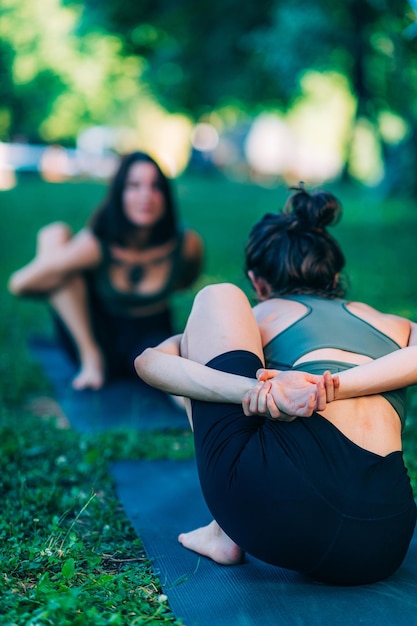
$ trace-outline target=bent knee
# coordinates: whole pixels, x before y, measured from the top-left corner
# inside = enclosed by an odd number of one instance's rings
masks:
[[[38,251],[44,251],[52,247],[56,247],[65,243],[71,239],[73,232],[70,226],[63,222],[54,222],[43,227],[38,232],[37,239]]]
[[[218,298],[222,300],[225,304],[231,298],[242,298],[246,299],[246,296],[240,288],[231,283],[218,283],[205,286],[198,293],[194,299],[198,303]]]

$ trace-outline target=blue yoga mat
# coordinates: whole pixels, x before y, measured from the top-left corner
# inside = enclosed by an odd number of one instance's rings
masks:
[[[357,587],[334,587],[315,583],[295,573],[265,564],[249,556],[245,564],[232,567],[224,567],[183,548],[177,541],[178,534],[208,523],[211,518],[201,494],[194,461],[163,461],[119,461],[111,467],[119,498],[136,531],[141,538],[174,614],[188,626],[372,626],[417,626],[417,535],[413,540],[405,562],[397,573],[389,580],[372,585]],[[123,427],[141,430],[156,430],[189,427],[185,414],[171,403],[168,397],[139,380],[115,381],[98,391],[74,391],[69,384],[75,369],[66,356],[53,342],[39,339],[30,341],[30,352],[52,384],[55,396],[74,429],[80,432],[94,432]]]
[[[194,461],[165,461],[135,461],[117,462],[111,467],[119,498],[136,531],[142,540],[146,551],[175,615],[183,620],[186,626],[376,626],[412,626],[417,623],[417,535],[413,540],[408,554],[400,570],[388,580],[371,585],[356,587],[337,587],[315,583],[296,573],[263,563],[249,556],[243,565],[229,567],[221,566],[182,547],[177,540],[178,532],[191,530],[212,520],[202,497]]]
[[[128,428],[141,431],[163,430],[188,428],[189,426],[185,412],[177,407],[167,395],[149,386],[138,378],[115,380],[108,383],[102,389],[95,391],[91,390],[75,391],[70,383],[76,372],[74,365],[63,350],[52,340],[37,338],[29,341],[29,350],[33,358],[40,366],[52,385],[54,395],[73,428],[79,432],[99,432],[113,429]]]

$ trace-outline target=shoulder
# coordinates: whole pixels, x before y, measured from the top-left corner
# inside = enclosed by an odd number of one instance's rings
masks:
[[[258,303],[253,307],[253,313],[258,323],[268,323],[280,319],[284,320],[284,325],[286,322],[291,323],[298,318],[302,317],[307,310],[304,304],[287,299],[277,297],[265,300]]]
[[[194,231],[188,229],[183,232],[182,249],[182,254],[184,258],[192,258],[201,257],[203,253],[204,248],[203,241],[200,235]]]
[[[358,302],[348,302],[347,300],[346,305],[349,311],[373,326],[378,330],[389,336],[401,346],[403,347],[407,345],[409,340],[411,329],[411,323],[408,319],[392,314],[382,312],[364,303]]]

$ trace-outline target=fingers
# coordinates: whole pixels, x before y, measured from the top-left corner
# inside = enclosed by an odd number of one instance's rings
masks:
[[[328,370],[322,376],[318,376],[304,372],[287,371],[283,372],[276,370],[261,368],[256,373],[258,383],[245,397],[242,402],[243,411],[246,416],[255,415],[266,415],[273,418],[285,419],[285,414],[301,417],[309,417],[315,411],[324,411],[328,403],[336,399],[336,394],[340,384],[338,375],[333,377]]]
[[[268,393],[266,398],[267,406],[268,413],[271,418],[278,418],[282,415],[276,404],[272,396]]]
[[[257,413],[262,415],[267,412],[267,396],[269,392],[271,387],[271,383],[263,383],[255,389],[257,393],[252,395],[250,405],[250,409],[252,413]]]
[[[324,380],[322,380],[317,383],[316,387],[315,402],[316,405],[315,410],[319,411],[323,411],[326,407],[327,401],[327,389]]]
[[[325,371],[323,375],[323,379],[326,392],[326,399],[327,403],[332,402],[337,399],[337,392],[340,386],[340,380],[338,375],[332,375],[329,371]]]
[[[271,369],[261,368],[257,370],[256,375],[257,380],[262,381],[266,381],[272,378],[273,378],[281,372],[279,370]]]
[[[330,372],[329,371],[325,371],[322,378],[325,389],[326,395],[326,401],[331,403],[334,399],[334,381],[332,376]]]
[[[243,411],[245,416],[250,416],[251,414],[249,409],[250,397],[250,393],[252,392],[247,392],[244,397],[242,401],[242,405]]]
[[[338,375],[335,375],[331,378],[333,378],[334,398],[335,401],[337,399],[337,395],[340,388],[340,379]]]
[[[257,414],[261,415],[268,414],[267,397],[272,385],[269,383],[260,382],[244,396],[242,403],[242,407],[245,415],[248,416]]]

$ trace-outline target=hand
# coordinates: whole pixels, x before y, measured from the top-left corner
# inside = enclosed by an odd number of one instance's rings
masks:
[[[325,386],[326,397],[326,403],[329,403],[337,399],[337,395],[340,385],[340,380],[338,375],[333,375],[327,370],[320,376],[308,375],[311,383],[315,379],[317,383],[321,378]],[[274,379],[284,372],[274,369],[260,368],[256,373],[256,378],[260,381],[265,381]],[[325,406],[318,408],[315,410],[324,410]],[[295,373],[299,370],[287,370]],[[305,372],[298,372],[302,374],[308,374]]]
[[[263,415],[284,421],[291,421],[298,416],[308,417],[315,411],[321,411],[325,409],[327,402],[334,401],[336,391],[339,385],[338,377],[333,378],[329,372],[325,372],[322,377],[294,370],[283,371],[262,369],[257,371],[257,377],[260,382],[247,393],[242,401],[242,405],[245,415]]]

